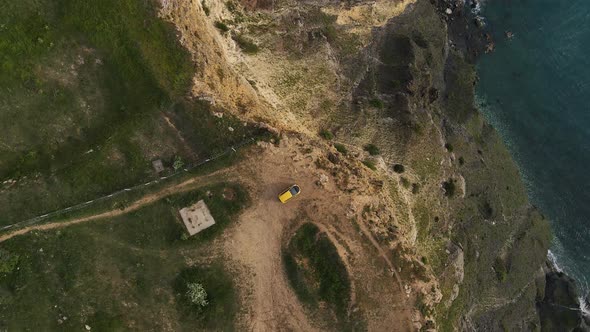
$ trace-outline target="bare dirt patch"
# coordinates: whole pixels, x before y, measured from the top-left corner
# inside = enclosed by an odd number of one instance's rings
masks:
[[[315,184],[324,171],[317,168],[315,161],[323,154],[321,149],[314,149],[306,155],[301,154],[300,149],[310,150],[306,143],[296,138],[284,138],[279,147],[266,145],[243,165],[249,165],[239,170],[240,182],[246,183],[255,203],[242,214],[238,223],[229,231],[226,243],[226,254],[247,272],[239,276],[240,282],[248,292],[244,292],[242,302],[247,304],[244,320],[249,328],[256,331],[295,330],[315,330],[323,327],[321,322],[314,322],[296,297],[287,280],[281,259],[281,251],[297,223],[301,222],[301,214],[306,215],[324,231],[335,245],[350,274],[352,286],[352,310],[361,310],[370,330],[412,330],[412,305],[403,292],[392,265],[377,242],[373,240],[367,229],[363,232],[354,227],[353,220],[363,223],[359,211],[351,212],[350,206],[358,206],[367,199],[379,199],[360,189],[346,195],[339,189],[332,176],[322,187]],[[294,182],[300,185],[302,194],[285,204],[280,203],[276,196],[283,189]],[[373,188],[368,184],[370,175],[360,173],[358,181],[366,183],[359,188]]]

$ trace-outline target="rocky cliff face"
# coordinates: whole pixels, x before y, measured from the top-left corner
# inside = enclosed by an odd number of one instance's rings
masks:
[[[193,53],[198,68],[193,91],[194,97],[208,99],[245,119],[264,123],[284,131],[294,131],[318,140],[319,131],[334,133],[336,141],[358,147],[374,144],[381,152],[380,156],[359,155],[376,168],[393,203],[388,207],[389,223],[373,223],[370,228],[388,249],[416,309],[415,328],[447,330],[516,330],[537,329],[541,326],[534,300],[542,300],[546,282],[542,269],[551,237],[547,221],[529,204],[518,172],[502,142],[474,107],[475,69],[457,41],[451,42],[453,27],[449,30],[449,17],[437,5],[425,0],[398,2],[263,1],[223,2],[216,0],[190,1],[162,0],[162,15],[177,25],[184,45]]]

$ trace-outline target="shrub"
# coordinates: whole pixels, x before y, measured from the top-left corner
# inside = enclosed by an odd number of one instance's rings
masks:
[[[176,171],[184,167],[184,161],[182,160],[180,156],[176,156],[173,165],[173,169]]]
[[[498,281],[503,282],[506,280],[507,274],[508,272],[505,264],[502,259],[498,257],[499,258],[496,258],[493,264],[493,268],[496,274],[496,279],[497,277]]]
[[[463,156],[459,157],[458,162],[459,160],[459,164],[460,166],[464,165],[465,161],[463,157],[461,157]]]
[[[17,265],[19,260],[19,256],[10,254],[7,250],[0,249],[0,273],[9,273],[13,272]]]
[[[240,34],[233,34],[232,38],[238,45],[242,50],[244,53],[249,54],[254,54],[258,52],[259,51],[259,47],[253,42],[249,39]]]
[[[373,160],[365,159],[362,163],[367,167],[371,169],[372,170],[376,170],[376,166],[374,161]]]
[[[369,105],[373,107],[378,109],[382,109],[384,106],[384,104],[382,100],[378,98],[374,98],[369,101]]]
[[[368,144],[364,146],[364,150],[368,152],[369,154],[373,156],[378,155],[380,154],[380,150],[376,145],[372,144]]]
[[[454,180],[450,179],[447,181],[443,182],[443,184],[442,186],[446,197],[452,197],[455,193],[456,186],[455,185]]]
[[[202,284],[198,283],[187,283],[187,291],[186,295],[190,302],[196,305],[201,308],[205,307],[209,304],[207,298],[207,294]]]
[[[210,14],[210,8],[207,6],[205,1],[203,0],[201,3],[205,14],[207,15],[205,16],[209,16]]]
[[[336,150],[342,154],[346,155],[348,152],[347,148],[343,144],[337,143],[335,143],[334,146]]]
[[[326,129],[322,129],[319,133],[319,135],[323,138],[327,140],[329,140],[333,139],[334,136],[332,132]]]
[[[447,150],[449,152],[453,152],[453,147],[450,143],[446,143],[444,146]]]
[[[216,21],[214,25],[218,29],[222,32],[224,33],[229,31],[230,30],[228,26],[224,23],[219,21]]]
[[[410,188],[411,184],[411,183],[407,178],[402,176],[400,179],[400,181],[403,187],[408,188]]]
[[[393,171],[396,173],[400,174],[404,172],[405,171],[405,167],[403,165],[399,164],[395,164],[393,167]]]

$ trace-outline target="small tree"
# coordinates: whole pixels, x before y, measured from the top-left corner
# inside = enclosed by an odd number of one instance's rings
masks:
[[[187,292],[186,294],[189,300],[194,304],[202,308],[206,307],[209,303],[207,299],[207,294],[202,284],[198,283],[187,283]]]
[[[180,156],[176,156],[173,165],[173,169],[176,171],[184,167],[184,163]]]

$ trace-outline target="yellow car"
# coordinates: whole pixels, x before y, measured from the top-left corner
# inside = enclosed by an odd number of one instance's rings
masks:
[[[285,203],[292,198],[300,194],[301,191],[299,186],[295,184],[294,184],[277,196],[282,203]]]

